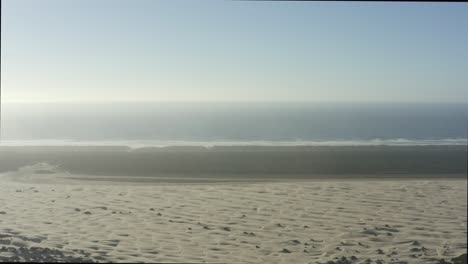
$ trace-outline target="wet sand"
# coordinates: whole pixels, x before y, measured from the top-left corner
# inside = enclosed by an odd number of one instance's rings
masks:
[[[60,166],[64,170],[74,174],[113,176],[135,176],[164,177],[172,175],[185,177],[240,178],[277,178],[284,179],[299,178],[304,179],[333,177],[344,178],[372,178],[382,174],[384,178],[392,177],[405,178],[419,175],[423,177],[466,177],[466,146],[379,146],[333,147],[315,146],[281,147],[231,146],[229,147],[170,147],[133,149],[126,147],[0,147],[0,172],[14,171],[20,167],[42,162]]]

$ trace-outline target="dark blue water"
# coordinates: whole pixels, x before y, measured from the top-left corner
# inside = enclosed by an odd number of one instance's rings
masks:
[[[444,142],[463,143],[467,135],[468,113],[468,104],[349,104],[285,103],[106,103],[96,104],[8,104],[3,106],[3,114],[2,132],[4,142],[39,141],[47,142],[69,140],[67,141],[117,142],[132,141],[151,142],[177,142],[181,141],[198,142],[269,142],[273,144],[283,142],[294,142],[298,143],[312,141],[316,142],[341,141],[365,142],[369,141],[386,142]]]

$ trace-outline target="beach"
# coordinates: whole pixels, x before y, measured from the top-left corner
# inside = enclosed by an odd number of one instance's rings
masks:
[[[30,261],[39,259],[87,262],[154,262],[259,263],[443,263],[466,253],[467,207],[466,155],[463,146],[427,147],[380,147],[296,148],[223,147],[212,149],[190,147],[171,148],[130,149],[123,147],[0,147],[2,173],[0,179],[0,260]],[[384,159],[394,167],[379,166]]]
[[[468,3],[343,3],[339,1],[136,1],[121,0],[35,1],[0,0],[2,31],[0,99],[0,262],[55,263],[115,263],[418,264],[467,264],[468,155],[468,34],[462,34],[462,25],[468,25]]]
[[[466,169],[467,151],[465,145],[431,146],[426,146],[216,146],[212,147],[194,146],[150,147],[132,148],[125,146],[0,146],[0,172],[14,171],[21,167],[43,162],[58,166],[63,170],[76,175],[124,176],[128,178],[141,177],[174,176],[194,178],[210,177],[218,181],[223,178],[231,178],[250,179],[254,178],[269,179],[273,178],[280,179],[353,178],[379,178],[380,176],[400,178],[417,177],[447,177],[466,178]]]

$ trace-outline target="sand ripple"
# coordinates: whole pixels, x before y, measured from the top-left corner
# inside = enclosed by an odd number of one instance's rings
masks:
[[[176,262],[309,263],[324,262],[345,257],[358,263],[366,263],[367,259],[384,263],[436,263],[441,259],[450,259],[466,252],[467,226],[467,180],[347,181],[308,181],[285,183],[251,183],[211,184],[120,185],[87,183],[75,184],[62,184],[17,182],[3,179],[0,186],[0,244],[16,247],[45,247],[71,253],[81,250],[92,260],[123,262]]]

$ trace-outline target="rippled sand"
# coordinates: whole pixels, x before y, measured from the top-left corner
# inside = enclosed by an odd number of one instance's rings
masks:
[[[37,247],[58,249],[66,255],[86,258],[96,261],[129,262],[196,262],[257,263],[309,263],[326,262],[343,256],[356,263],[366,263],[367,259],[382,260],[386,263],[436,263],[441,259],[448,260],[467,252],[467,180],[339,180],[317,180],[282,182],[178,184],[159,183],[125,184],[98,181],[66,180],[67,176],[50,170],[37,170],[5,175],[0,180],[0,246],[19,248]],[[49,179],[39,184],[41,177]],[[50,180],[55,177],[57,184]]]

